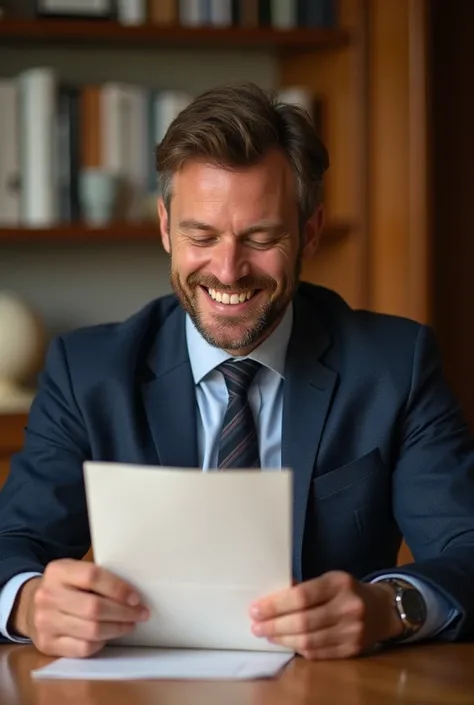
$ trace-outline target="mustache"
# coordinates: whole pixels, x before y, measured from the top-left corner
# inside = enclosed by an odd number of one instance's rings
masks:
[[[263,289],[275,290],[277,286],[277,282],[271,277],[254,277],[249,276],[243,277],[231,285],[225,285],[216,277],[212,275],[204,276],[196,273],[191,275],[188,278],[187,282],[190,287],[202,286],[211,289],[216,289],[225,292],[242,293],[250,290]]]

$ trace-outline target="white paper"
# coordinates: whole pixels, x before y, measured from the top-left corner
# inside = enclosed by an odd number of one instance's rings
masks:
[[[150,620],[137,624],[132,633],[113,642],[120,645],[288,652],[285,648],[252,635],[249,608],[254,600],[291,586],[291,530],[292,474],[287,469],[273,472],[249,471],[204,472],[196,470],[91,462],[85,462],[84,469],[92,544],[96,563],[109,569],[136,587],[151,610]]]
[[[238,680],[274,677],[293,657],[293,654],[260,652],[170,649],[163,649],[109,646],[104,648],[98,655],[85,659],[61,658],[44,667],[31,672],[34,679],[83,679],[118,680],[153,679]]]

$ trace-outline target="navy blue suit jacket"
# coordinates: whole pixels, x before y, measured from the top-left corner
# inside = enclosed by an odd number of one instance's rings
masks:
[[[442,635],[451,639],[474,634],[474,448],[472,439],[442,376],[438,352],[431,330],[412,321],[350,309],[335,292],[303,283],[296,296],[294,325],[287,356],[282,433],[282,464],[294,469],[293,569],[296,580],[309,579],[334,568],[344,570],[363,580],[394,567],[402,533],[415,556],[415,563],[401,570],[426,581],[450,599],[461,615]],[[11,473],[0,495],[0,587],[17,572],[42,570],[50,560],[66,557],[80,558],[89,550],[90,542],[82,469],[84,459],[173,466],[197,467],[196,402],[185,337],[185,314],[173,295],[156,300],[125,322],[85,328],[56,339],[50,347],[39,391],[30,412],[24,449],[13,458]]]

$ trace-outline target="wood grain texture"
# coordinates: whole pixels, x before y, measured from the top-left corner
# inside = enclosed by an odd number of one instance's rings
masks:
[[[427,91],[425,0],[369,0],[371,28],[369,50],[370,117],[369,172],[371,240],[370,293],[371,308],[378,311],[405,316],[429,323],[431,300],[428,277],[429,245],[427,210],[427,176],[426,172],[427,130],[426,102]]]
[[[339,661],[311,662],[296,657],[275,679],[237,682],[215,681],[127,681],[123,682],[77,681],[32,681],[30,671],[47,665],[53,659],[42,655],[32,646],[0,646],[0,701],[6,705],[91,705],[178,705],[189,703],[196,705],[325,705],[437,705],[472,705],[474,689],[474,644],[440,644],[398,647],[369,657]]]
[[[24,429],[26,424],[27,418],[27,414],[0,414],[0,458],[8,456],[12,453],[17,451],[23,444]]]
[[[44,228],[0,227],[0,242],[13,244],[33,242],[76,243],[85,242],[134,243],[160,241],[158,223],[146,222],[142,224],[122,223],[115,223],[102,227],[91,227],[80,224],[65,225]],[[323,231],[322,243],[324,246],[338,243],[349,235],[355,226],[350,221],[341,219],[328,222]]]
[[[282,55],[279,60],[279,79],[282,86],[304,85],[323,101],[325,120],[324,140],[329,151],[330,165],[325,181],[325,207],[328,220],[348,220],[355,224],[350,237],[339,243],[337,248],[320,250],[312,260],[304,263],[302,278],[336,290],[354,307],[367,307],[370,303],[366,295],[364,263],[367,233],[366,212],[366,156],[367,150],[366,119],[367,101],[365,80],[363,72],[367,39],[365,23],[365,0],[339,0],[339,23],[347,28],[352,38],[351,44],[335,53],[303,52]]]
[[[132,27],[109,21],[67,20],[46,19],[34,20],[4,19],[0,21],[0,40],[2,44],[43,42],[66,43],[71,41],[84,44],[119,45],[123,49],[136,46],[141,47],[185,46],[195,48],[230,47],[248,47],[265,50],[271,49],[298,50],[304,49],[317,50],[337,49],[350,42],[350,35],[345,29],[319,28],[299,28],[287,31],[273,29],[269,27],[241,27],[221,28],[209,27],[190,28],[177,25],[159,25],[151,23]]]

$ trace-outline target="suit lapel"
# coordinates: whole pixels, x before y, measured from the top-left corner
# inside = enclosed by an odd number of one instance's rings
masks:
[[[331,343],[328,333],[321,325],[315,312],[298,295],[295,300],[293,332],[289,343],[285,373],[282,438],[282,466],[293,469],[293,567],[294,577],[298,580],[302,580],[302,548],[309,488],[325,422],[330,406],[337,378],[337,374],[322,363],[319,358]]]
[[[179,306],[170,314],[161,327],[148,360],[149,377],[142,385],[142,392],[147,420],[158,454],[161,466],[198,467],[196,417],[196,403],[193,378],[187,350],[185,330],[185,314]]]

